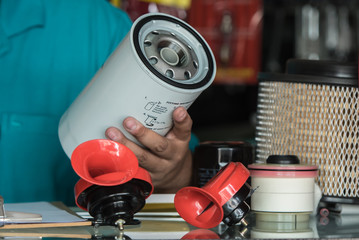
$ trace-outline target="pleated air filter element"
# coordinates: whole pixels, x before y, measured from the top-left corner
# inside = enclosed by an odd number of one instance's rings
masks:
[[[256,162],[265,162],[269,155],[297,155],[305,163],[317,165],[319,170],[317,181],[323,193],[322,201],[340,203],[359,203],[359,161],[358,157],[359,145],[359,109],[358,74],[357,63],[342,63],[319,60],[294,60],[287,61],[287,69],[285,74],[265,73],[259,73],[258,78],[259,82],[256,133]]]

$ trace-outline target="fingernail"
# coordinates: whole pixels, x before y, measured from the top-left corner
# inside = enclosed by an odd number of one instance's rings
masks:
[[[110,130],[107,132],[107,136],[112,140],[115,140],[116,138],[116,133],[115,135],[114,131]]]
[[[186,111],[183,109],[179,109],[181,110],[178,110],[177,116],[177,120],[180,121],[182,121],[186,116]]]
[[[126,129],[129,129],[127,130],[132,131],[136,129],[137,128],[137,124],[136,121],[135,121],[131,119],[125,121],[125,125]]]

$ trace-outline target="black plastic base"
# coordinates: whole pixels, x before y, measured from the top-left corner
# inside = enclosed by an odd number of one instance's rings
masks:
[[[150,193],[151,189],[151,185],[144,181],[137,179],[132,179],[132,180],[123,184],[115,186],[104,186],[94,185],[82,192],[77,200],[79,205],[80,205],[87,209],[89,213],[94,219],[94,224],[101,225],[116,225],[116,221],[120,219],[124,220],[126,225],[140,224],[140,221],[133,219],[135,213],[139,211],[144,207],[146,198]]]
[[[247,214],[250,210],[250,208],[246,201],[247,199],[251,194],[251,187],[246,182],[233,197],[226,203],[222,206],[224,214],[224,217],[222,221],[226,224],[226,225],[231,226],[241,221]]]

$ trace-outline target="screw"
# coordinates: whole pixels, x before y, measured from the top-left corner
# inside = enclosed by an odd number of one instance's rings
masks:
[[[245,238],[246,234],[247,234],[248,230],[249,229],[245,228],[240,231],[240,235]]]
[[[119,219],[115,222],[115,226],[116,224],[121,232],[122,231],[124,230],[124,226],[122,226],[126,223],[125,220],[121,219]]]
[[[240,222],[241,222],[241,224],[245,225],[243,226],[248,226],[248,223],[245,218],[242,218]]]
[[[118,236],[115,237],[116,240],[122,240],[126,239],[123,232],[124,231],[120,231],[118,235]]]

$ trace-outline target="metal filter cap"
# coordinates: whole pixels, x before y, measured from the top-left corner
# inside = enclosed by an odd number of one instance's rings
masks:
[[[144,65],[157,77],[166,83],[179,88],[188,89],[196,89],[207,85],[213,80],[215,73],[215,61],[214,56],[205,40],[197,31],[182,20],[162,14],[148,14],[140,20],[136,22],[133,32],[133,44],[139,57]]]
[[[184,40],[177,36],[174,32],[160,30],[150,32],[146,37],[144,41],[144,51],[147,58],[151,65],[158,71],[162,74],[169,78],[180,80],[186,80],[190,79],[197,73],[198,67],[198,59],[193,50],[191,46],[187,44]]]

